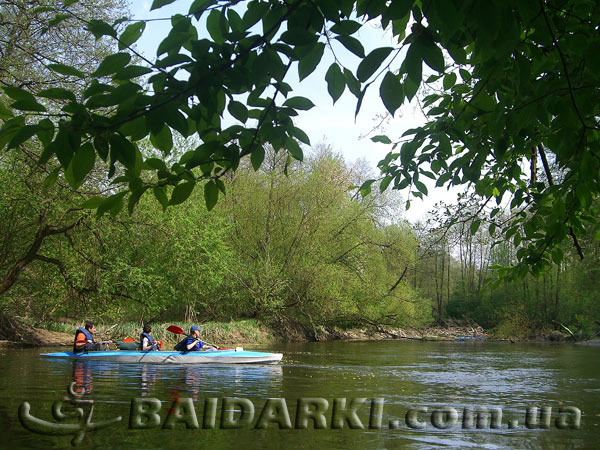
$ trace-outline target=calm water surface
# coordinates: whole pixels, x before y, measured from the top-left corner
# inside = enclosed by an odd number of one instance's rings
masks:
[[[274,366],[224,366],[198,367],[120,364],[115,363],[51,361],[38,357],[44,350],[0,350],[0,421],[0,447],[13,449],[70,448],[72,436],[44,436],[28,432],[18,420],[18,406],[26,400],[31,406],[31,414],[42,419],[56,422],[51,413],[52,404],[66,395],[68,385],[73,382],[87,390],[82,399],[94,401],[93,422],[123,416],[122,421],[103,429],[85,433],[81,448],[166,449],[204,448],[271,449],[305,448],[426,449],[434,448],[537,449],[592,449],[600,446],[600,347],[482,342],[335,342],[279,345],[254,349],[284,352],[283,364]],[[312,419],[307,429],[280,430],[274,422],[267,430],[254,428],[268,398],[285,398],[292,426],[296,426],[296,407],[299,398],[323,398],[328,400],[327,429],[314,429]],[[242,422],[243,429],[219,429],[222,400],[231,397],[246,398],[256,407],[252,422]],[[161,402],[161,426],[145,430],[129,429],[131,400],[153,397]],[[356,414],[365,429],[350,429],[346,421],[342,429],[331,429],[333,403],[338,399],[367,398]],[[502,427],[497,429],[463,429],[462,422],[464,408],[502,408]],[[191,400],[201,429],[187,429],[185,423],[177,423],[174,429],[162,429],[168,409],[177,398]],[[551,428],[528,429],[525,425],[527,407],[552,407]],[[579,429],[558,429],[554,422],[564,407],[577,407],[582,413]],[[206,398],[217,398],[216,429],[202,429]],[[369,429],[371,410],[377,411],[376,398],[383,398],[381,429]],[[422,408],[415,417],[425,428],[411,428],[406,422],[407,412]],[[432,425],[431,412],[449,421],[445,430]],[[456,424],[451,422],[452,409],[458,412]],[[234,408],[233,419],[240,419],[240,408]],[[516,426],[509,430],[509,420]],[[371,425],[377,425],[376,414]]]

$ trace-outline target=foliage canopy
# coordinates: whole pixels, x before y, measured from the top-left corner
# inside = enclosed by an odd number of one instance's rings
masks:
[[[471,185],[482,199],[482,210],[490,205],[487,226],[518,247],[519,265],[512,274],[535,273],[562,259],[561,243],[570,238],[583,256],[577,237],[597,218],[594,201],[600,190],[599,89],[600,8],[595,0],[486,1],[472,0],[312,0],[192,1],[188,13],[171,16],[171,32],[158,46],[156,61],[144,60],[132,47],[145,30],[145,22],[83,20],[71,9],[76,0],[64,0],[60,6],[43,8],[56,14],[51,25],[80,20],[96,39],[116,39],[118,49],[87,72],[62,63],[47,65],[56,73],[85,83],[84,91],[55,86],[33,93],[25,86],[3,88],[11,105],[0,105],[0,147],[15,148],[36,136],[44,147],[40,163],[56,157],[71,187],[77,188],[100,159],[108,164],[108,179],[127,186],[109,197],[92,198],[84,205],[117,215],[127,198],[130,211],[145,192],[151,190],[164,207],[185,202],[201,179],[208,208],[213,208],[224,189],[223,174],[236,169],[246,155],[257,170],[264,160],[266,143],[302,161],[302,144],[309,144],[309,137],[292,122],[298,114],[315,106],[310,99],[297,96],[286,81],[292,69],[303,79],[313,72],[335,40],[360,60],[354,72],[336,58],[326,72],[327,89],[335,102],[347,90],[357,98],[357,115],[367,89],[378,89],[383,104],[391,115],[427,84],[431,92],[423,100],[428,122],[399,136],[378,136],[373,139],[391,145],[390,153],[378,164],[383,173],[382,188],[409,189],[414,197],[428,194],[423,177],[435,179],[437,186]],[[376,21],[393,33],[395,45],[373,49],[367,54],[356,34],[367,21]],[[198,146],[174,161],[170,157],[174,133],[198,137]],[[164,158],[144,158],[136,143],[147,137]],[[507,200],[514,215],[508,222],[497,222],[496,215]],[[48,109],[46,98],[62,102],[60,111]],[[175,0],[154,0],[152,8],[157,9]],[[367,194],[373,181],[366,181],[360,192]],[[474,221],[471,230],[475,234],[482,221]],[[208,36],[198,32],[199,24],[205,25]],[[538,175],[537,160],[542,161],[543,175]]]

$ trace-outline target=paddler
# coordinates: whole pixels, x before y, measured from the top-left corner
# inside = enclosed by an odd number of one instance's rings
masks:
[[[80,353],[90,351],[99,350],[99,344],[96,343],[94,339],[93,334],[95,331],[95,324],[89,321],[85,323],[85,327],[77,329],[75,336],[73,348],[73,353]]]
[[[158,350],[158,343],[151,335],[152,329],[150,325],[146,324],[143,329],[143,331],[140,337],[141,346],[143,351],[151,351]]]
[[[204,344],[200,337],[201,328],[195,325],[190,328],[190,335],[185,338],[181,341],[175,346],[175,350],[182,351],[200,351],[204,346]]]

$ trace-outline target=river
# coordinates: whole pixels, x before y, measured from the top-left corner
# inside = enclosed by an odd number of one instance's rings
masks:
[[[61,424],[76,423],[76,419],[59,417],[73,410],[64,403],[55,419],[51,407],[63,398],[89,401],[79,405],[92,423],[122,419],[99,429],[79,432],[79,448],[159,449],[209,448],[264,449],[303,448],[420,449],[440,448],[531,449],[597,449],[600,436],[600,347],[492,342],[361,341],[282,344],[252,349],[285,353],[282,364],[271,366],[179,366],[137,365],[97,362],[50,361],[38,356],[53,349],[0,349],[0,421],[0,448],[21,449],[72,448],[77,435],[53,436],[34,433],[24,428],[18,417],[19,406],[27,402],[31,416]],[[68,397],[67,388],[73,382],[75,396]]]

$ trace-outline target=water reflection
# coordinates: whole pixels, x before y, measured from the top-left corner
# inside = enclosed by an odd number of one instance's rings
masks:
[[[84,393],[91,394],[93,391],[93,371],[89,364],[89,362],[85,361],[73,361],[72,380],[75,385],[75,392],[80,393]]]
[[[99,361],[64,361],[65,364],[72,364],[72,381],[76,383],[76,388],[80,393],[84,388],[87,395],[93,393],[94,385],[101,386],[118,384],[120,388],[135,392],[135,396],[157,396],[166,391],[170,393],[174,391],[191,395],[195,401],[202,396],[219,395],[228,392],[248,393],[249,390],[255,395],[266,395],[273,392],[282,384],[283,370],[280,365],[251,365],[207,366],[139,364],[128,364]]]

